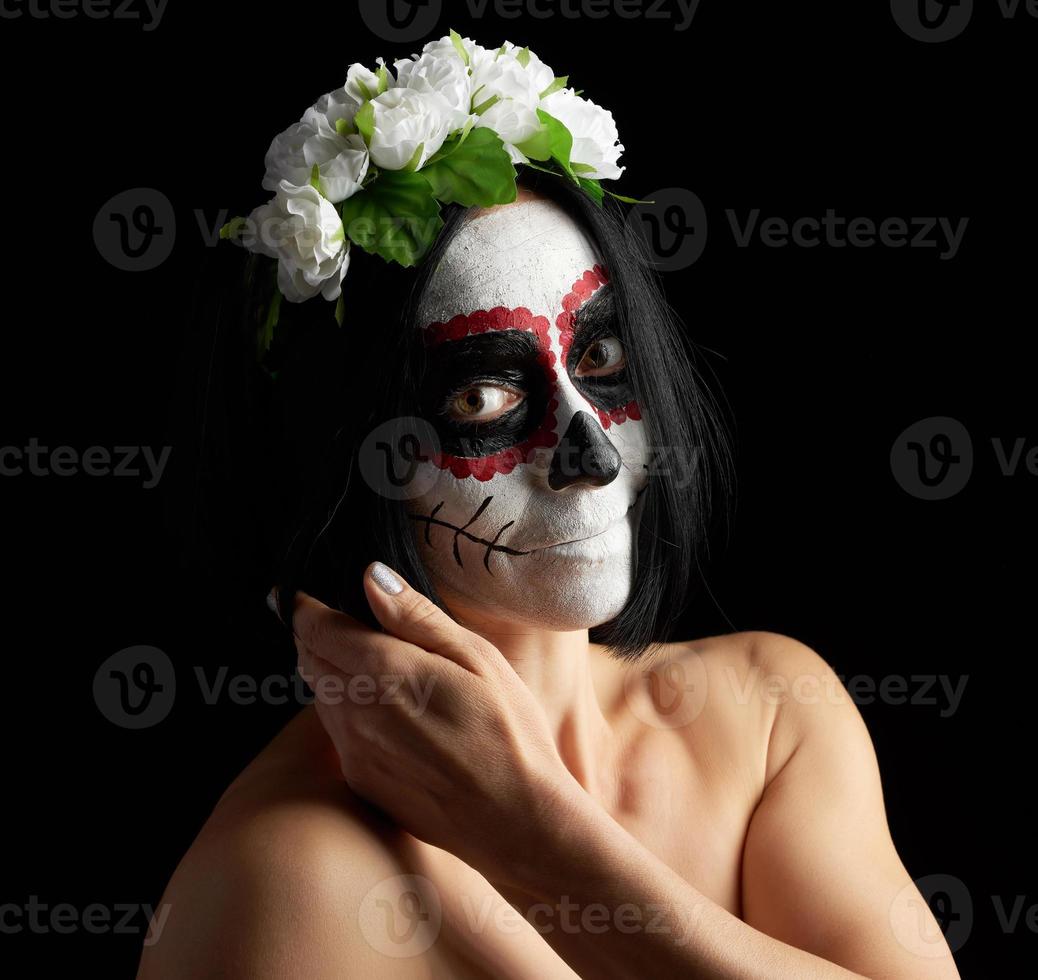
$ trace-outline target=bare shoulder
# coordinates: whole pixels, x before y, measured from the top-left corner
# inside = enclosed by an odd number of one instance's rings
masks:
[[[742,860],[743,921],[768,934],[863,976],[939,980],[957,980],[958,974],[940,928],[896,850],[887,817],[880,769],[872,738],[855,701],[826,660],[806,644],[776,633],[755,634],[753,663],[761,669],[762,695],[773,715],[768,754],[768,777],[746,834]]]
[[[138,980],[166,980],[202,976],[257,978],[287,976],[338,977],[429,976],[423,957],[395,961],[382,954],[364,928],[363,915],[377,889],[400,880],[410,872],[404,835],[353,796],[323,756],[308,764],[308,751],[325,751],[305,719],[296,719],[258,756],[225,793],[173,875],[160,904],[166,915],[161,930],[144,952]]]
[[[769,736],[768,767],[768,784],[783,770],[801,746],[808,744],[815,748],[824,742],[825,751],[838,754],[850,765],[858,765],[858,772],[872,772],[878,781],[876,760],[871,738],[858,708],[842,681],[822,655],[805,643],[785,635],[763,630],[745,634],[751,652],[750,661],[759,683],[759,700],[770,709],[772,720]]]
[[[660,660],[686,660],[690,658],[702,658],[706,667],[714,673],[728,673],[738,677],[765,677],[775,683],[779,677],[808,676],[826,677],[833,674],[823,657],[808,645],[790,636],[766,630],[750,630],[697,638],[663,645],[664,653]]]
[[[664,721],[683,728],[695,739],[721,740],[760,760],[762,785],[766,785],[790,758],[811,714],[797,710],[799,706],[847,701],[846,690],[826,660],[810,646],[792,637],[775,632],[756,630],[721,634],[665,644],[651,654],[643,669],[644,695]]]

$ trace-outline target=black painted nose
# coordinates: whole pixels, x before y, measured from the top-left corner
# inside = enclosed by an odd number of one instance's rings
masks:
[[[605,434],[588,413],[579,410],[573,416],[563,436],[554,453],[549,467],[548,482],[550,488],[557,491],[579,484],[602,486],[609,484],[619,473],[622,458]]]

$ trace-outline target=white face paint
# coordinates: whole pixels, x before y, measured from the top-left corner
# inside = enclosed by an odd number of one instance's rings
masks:
[[[608,297],[607,270],[583,230],[554,202],[526,193],[513,204],[480,211],[461,228],[436,268],[419,306],[419,321],[431,360],[426,385],[427,418],[437,419],[443,455],[424,463],[419,485],[430,489],[408,502],[422,559],[439,593],[487,617],[558,630],[587,629],[616,617],[628,598],[634,582],[637,530],[643,508],[648,459],[645,426],[623,370],[624,348],[611,327],[593,319],[590,312]]]

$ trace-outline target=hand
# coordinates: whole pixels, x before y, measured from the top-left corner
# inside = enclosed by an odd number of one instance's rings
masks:
[[[590,799],[562,762],[541,707],[501,653],[489,641],[457,624],[436,605],[391,573],[402,589],[394,595],[383,590],[371,575],[376,562],[365,571],[363,584],[369,604],[386,633],[374,630],[302,593],[297,593],[292,622],[302,675],[315,691],[317,713],[337,750],[345,780],[352,790],[387,813],[399,826],[421,840],[454,853],[493,882],[520,891],[543,872],[539,864],[551,861],[553,843],[565,841],[565,826]]]

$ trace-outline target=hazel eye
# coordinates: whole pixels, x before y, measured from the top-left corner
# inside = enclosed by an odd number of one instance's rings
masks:
[[[618,373],[625,365],[625,356],[623,346],[616,336],[610,335],[595,341],[588,347],[576,369],[575,376],[580,377],[603,377]]]
[[[519,391],[494,385],[473,385],[447,400],[446,413],[458,421],[473,422],[487,422],[492,421],[510,411],[523,401],[525,396]]]

